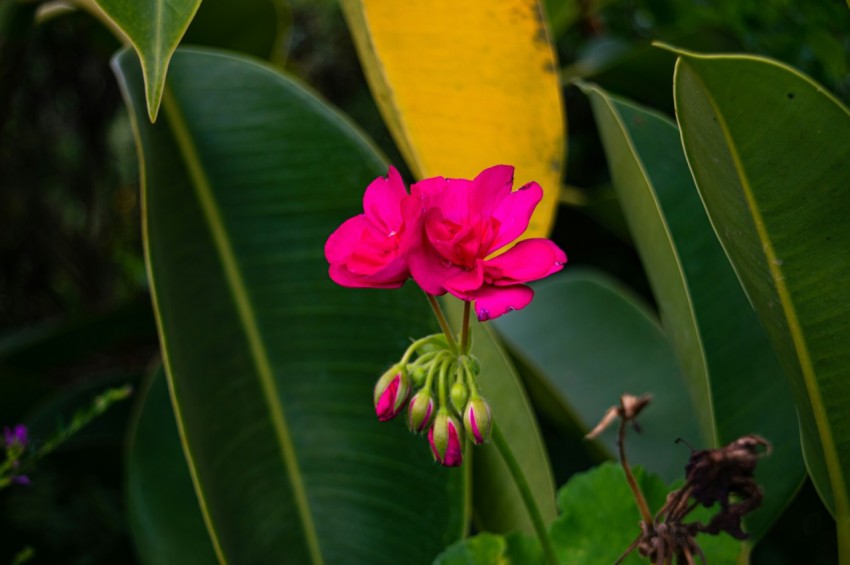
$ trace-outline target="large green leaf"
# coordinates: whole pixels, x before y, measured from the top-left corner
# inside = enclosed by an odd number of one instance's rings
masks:
[[[201,0],[83,0],[82,5],[96,3],[95,14],[105,15],[108,20],[133,47],[141,61],[149,119],[152,123],[157,117],[171,57],[201,4]]]
[[[491,406],[494,420],[500,428],[511,450],[522,468],[544,522],[549,523],[556,515],[554,479],[546,449],[535,416],[520,379],[507,354],[488,324],[477,322],[472,315],[471,328],[472,352],[478,359],[483,370],[480,377],[481,392]],[[473,501],[475,522],[479,529],[500,533],[517,530],[533,534],[533,524],[507,466],[493,443],[487,443],[474,448],[473,474],[474,478]],[[447,308],[447,314],[455,327],[461,327],[463,306],[461,301],[448,298],[443,301]]]
[[[772,456],[759,465],[758,479],[767,493],[762,509],[747,522],[750,532],[758,539],[781,512],[803,480],[805,471],[801,456],[792,395],[783,370],[709,222],[689,171],[675,123],[659,114],[614,97],[597,88],[587,87],[617,190],[655,294],[665,327],[679,355],[706,441],[711,448],[725,445],[745,434],[756,433],[768,438],[774,446]]]
[[[147,381],[137,400],[135,417],[129,435],[129,447],[127,453],[127,493],[129,517],[133,536],[139,556],[143,562],[152,565],[170,563],[192,563],[198,565],[217,562],[216,558],[193,487],[191,475],[184,457],[177,426],[172,409],[164,371],[160,367]]]
[[[680,437],[692,442],[698,441],[699,432],[693,410],[672,347],[649,308],[620,285],[601,273],[574,267],[534,286],[535,300],[524,310],[497,320],[496,327],[510,349],[530,369],[529,374],[543,390],[542,397],[556,403],[557,409],[584,433],[590,431],[601,419],[609,407],[616,404],[623,393],[639,394],[652,393],[653,402],[640,419],[642,432],[629,437],[629,456],[632,461],[660,474],[668,481],[684,476],[683,456],[688,452],[674,443]],[[610,457],[616,454],[616,432],[612,428],[600,438]]]
[[[808,468],[823,499],[835,511],[842,562],[850,562],[850,503],[847,484],[850,475],[850,379],[847,372],[850,365],[850,222],[846,221],[850,196],[850,112],[820,86],[787,66],[761,58],[742,56],[702,56],[681,52],[675,76],[675,98],[684,147],[706,209],[735,270],[791,378]]]
[[[172,399],[194,482],[216,550],[222,561],[314,563],[424,563],[464,532],[466,522],[464,473],[433,464],[426,441],[410,436],[401,421],[379,425],[370,402],[374,381],[404,350],[410,338],[436,330],[426,301],[411,287],[396,291],[342,289],[329,281],[322,248],[329,233],[347,217],[357,213],[366,184],[387,170],[380,157],[349,123],[297,83],[266,66],[238,57],[206,51],[177,51],[164,98],[164,119],[152,126],[145,118],[141,75],[132,54],[123,52],[115,64],[132,116],[143,164],[146,253]]]

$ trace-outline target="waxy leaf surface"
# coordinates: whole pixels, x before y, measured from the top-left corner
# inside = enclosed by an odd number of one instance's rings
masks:
[[[677,116],[687,157],[712,224],[791,381],[808,468],[817,489],[836,517],[841,562],[850,562],[850,501],[847,484],[850,477],[850,384],[847,371],[850,364],[850,223],[847,219],[850,208],[850,112],[818,84],[783,64],[757,57],[699,55],[680,51],[674,82]]]
[[[335,563],[426,563],[466,530],[464,472],[434,465],[425,439],[412,437],[400,420],[379,424],[371,400],[375,379],[402,354],[410,339],[436,330],[427,302],[413,286],[394,291],[341,289],[330,281],[323,252],[324,240],[343,220],[358,213],[366,184],[387,170],[380,156],[352,125],[299,84],[267,66],[245,58],[210,51],[178,50],[173,60],[160,121],[152,125],[145,117],[142,77],[133,55],[125,50],[114,63],[131,112],[142,162],[145,250],[172,400],[193,482],[216,553],[222,562]]]

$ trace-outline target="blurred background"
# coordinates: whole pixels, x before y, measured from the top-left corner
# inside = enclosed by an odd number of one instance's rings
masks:
[[[65,4],[0,0],[0,426],[28,422],[32,436],[45,438],[104,387],[139,382],[158,360],[158,347],[141,246],[138,169],[130,124],[108,61],[121,46],[98,20]],[[545,4],[561,67],[569,133],[568,163],[554,238],[569,253],[571,264],[593,265],[610,273],[651,301],[652,297],[613,192],[588,101],[569,81],[578,77],[671,115],[674,54],[650,46],[655,39],[698,51],[755,53],[779,59],[812,76],[845,103],[850,102],[850,11],[843,0],[548,0]],[[132,563],[136,561],[126,518],[123,463],[126,432],[133,405],[125,401],[39,465],[31,477],[33,485],[0,490],[0,563],[12,562],[21,550],[32,547],[32,563]],[[239,27],[233,25],[228,0],[205,0],[182,44],[225,45],[264,57],[306,81],[359,124],[397,166],[404,166],[371,98],[338,5],[332,0],[252,0]],[[755,564],[836,563],[835,526],[808,483],[752,557]],[[553,443],[549,446],[559,486],[572,473],[595,464],[594,453],[566,453]],[[256,34],[274,34],[275,53],[257,53]]]

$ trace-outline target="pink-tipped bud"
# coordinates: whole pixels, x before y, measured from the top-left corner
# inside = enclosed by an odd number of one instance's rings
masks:
[[[491,418],[490,408],[486,401],[479,396],[475,395],[469,402],[466,407],[463,418],[466,431],[474,443],[477,445],[484,443],[489,437],[492,423]]]
[[[425,431],[431,421],[434,408],[434,403],[429,391],[421,390],[411,398],[408,409],[408,425],[411,431],[418,433]]]
[[[432,453],[436,460],[444,466],[460,466],[462,462],[463,440],[463,433],[458,422],[454,417],[450,416],[445,408],[441,408],[438,412],[433,426],[429,429],[428,437]]]
[[[375,386],[373,398],[378,420],[382,422],[390,420],[399,414],[403,408],[410,392],[410,379],[401,365],[395,365],[385,373],[377,382]]]

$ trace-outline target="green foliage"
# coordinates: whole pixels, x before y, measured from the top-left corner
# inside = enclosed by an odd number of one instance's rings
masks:
[[[843,209],[850,183],[846,145],[835,141],[850,139],[850,116],[847,109],[810,79],[776,62],[747,56],[702,56],[681,52],[675,79],[677,110],[684,148],[710,218],[748,296],[791,378],[809,471],[824,501],[836,514],[842,559],[850,559],[850,502],[847,484],[850,467],[850,412],[845,408],[850,386],[844,370],[850,363],[850,349],[846,338],[850,333],[850,298],[845,285],[850,276],[850,230]]]
[[[650,393],[654,395],[651,407],[641,419],[642,433],[630,439],[630,449],[634,462],[662,475],[667,481],[683,477],[682,452],[673,443],[679,436],[695,443],[700,438],[696,419],[670,343],[649,308],[638,298],[615,281],[599,272],[574,268],[535,285],[535,301],[520,313],[497,320],[495,325],[513,355],[519,357],[530,370],[535,401],[566,429],[577,425],[582,435],[590,431],[624,392],[636,394]],[[616,453],[616,435],[611,431],[605,433],[601,439],[610,457]]]
[[[752,432],[769,438],[775,448],[772,457],[759,466],[759,481],[773,496],[748,522],[749,531],[757,538],[763,535],[799,487],[805,472],[800,452],[799,438],[791,392],[781,366],[709,222],[691,176],[675,125],[667,118],[589,86],[584,88],[590,97],[617,190],[654,291],[664,324],[681,361],[707,447],[719,447]]]
[[[434,332],[426,302],[412,288],[392,293],[340,289],[327,278],[322,248],[328,234],[358,207],[364,185],[387,169],[372,147],[347,122],[295,82],[268,68],[235,56],[197,51],[179,51],[175,56],[164,101],[164,118],[152,126],[145,120],[141,74],[131,53],[124,52],[115,62],[136,125],[145,169],[146,248],[175,411],[195,484],[219,556],[238,561],[285,556],[295,562],[354,561],[395,563],[399,554],[412,563],[427,561],[462,533],[466,523],[463,473],[437,467],[422,442],[412,441],[402,424],[379,425],[369,404],[369,391],[387,361],[403,351],[406,337]]]
[[[139,396],[137,413],[131,425],[127,461],[127,485],[128,507],[134,540],[141,560],[148,564],[177,563],[213,564],[218,562],[205,526],[181,443],[177,424],[174,418],[164,371],[160,368],[151,374]]]
[[[144,79],[148,114],[151,122],[156,121],[171,57],[201,4],[201,0],[88,0],[95,2],[111,22],[134,48],[140,60]]]

